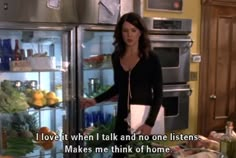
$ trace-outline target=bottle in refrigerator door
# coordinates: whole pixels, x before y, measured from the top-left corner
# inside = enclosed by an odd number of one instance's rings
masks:
[[[13,57],[13,52],[11,44],[11,39],[3,39],[3,51],[4,57],[3,57],[4,59],[3,60],[4,70],[10,70],[10,63]]]
[[[20,49],[20,54],[21,60],[25,60],[26,59],[25,50],[24,49]]]
[[[14,59],[12,59],[16,61],[21,60],[21,54],[19,46],[19,41],[17,38],[15,41],[15,46],[13,54],[14,52]]]
[[[33,49],[27,49],[27,58],[32,56],[33,54]]]
[[[4,70],[4,57],[3,50],[2,39],[0,39],[0,71],[3,70]]]

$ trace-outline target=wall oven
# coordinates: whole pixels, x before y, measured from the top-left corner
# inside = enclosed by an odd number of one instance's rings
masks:
[[[166,130],[175,130],[184,129],[188,128],[189,110],[189,97],[191,94],[191,90],[188,84],[190,71],[190,50],[193,43],[189,35],[191,32],[191,19],[177,19],[155,18],[146,18],[145,16],[144,20],[148,28],[150,37],[152,50],[158,55],[162,67],[163,79],[163,105],[165,108],[165,126]]]
[[[165,84],[176,83],[184,83],[189,81],[189,77],[190,67],[189,68],[190,60],[189,62],[190,56],[190,48],[192,43],[191,39],[185,36],[181,35],[150,35],[151,44],[152,50],[158,54],[162,68],[163,77],[163,81]]]
[[[163,104],[165,108],[165,128],[169,130],[179,129],[183,129],[188,128],[188,124],[189,104],[189,97],[191,94],[191,90],[188,84],[178,84],[174,85],[164,85],[163,88]]]

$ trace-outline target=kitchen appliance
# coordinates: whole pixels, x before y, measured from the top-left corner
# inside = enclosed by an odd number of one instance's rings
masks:
[[[78,55],[76,60],[78,61],[78,67],[77,72],[78,76],[78,92],[79,96],[84,96],[92,98],[106,91],[109,87],[113,85],[113,68],[111,62],[111,54],[114,50],[112,42],[113,42],[113,37],[115,26],[102,24],[98,25],[90,24],[92,25],[84,24],[79,25],[77,30],[78,34]],[[112,129],[109,128],[113,122],[114,118],[116,114],[116,101],[112,101],[108,100],[97,105],[80,111],[79,120],[80,120],[79,125],[81,129],[85,130],[85,133],[90,131],[89,130],[95,127],[104,129],[104,127],[109,130],[107,131],[112,133]],[[92,156],[98,158],[110,157],[113,155],[109,152],[107,153],[94,153]],[[98,141],[96,146],[104,146],[104,141]],[[85,61],[89,61],[96,64],[92,64],[88,67],[85,63]],[[87,157],[89,153],[81,153],[80,156]],[[103,134],[103,130],[98,130],[99,134]],[[85,143],[81,141],[81,146]],[[91,143],[90,146],[94,146]],[[84,87],[80,89],[79,87]]]
[[[21,103],[13,104],[8,110],[1,108],[10,105],[1,102],[0,113],[0,156],[6,152],[10,155],[21,157],[42,157],[59,158],[76,157],[78,155],[64,152],[64,147],[69,144],[75,146],[79,143],[70,139],[62,139],[63,137],[53,143],[50,142],[43,145],[38,144],[38,140],[31,141],[23,136],[20,132],[30,132],[36,135],[37,131],[42,127],[46,127],[51,131],[56,132],[59,136],[66,135],[68,136],[78,134],[78,104],[76,76],[76,40],[77,38],[76,29],[78,25],[77,0],[72,0],[68,1],[64,0],[37,0],[33,1],[29,0],[16,1],[12,0],[0,0],[0,38],[9,40],[12,48],[14,48],[14,41],[19,39],[19,47],[28,52],[24,57],[41,58],[38,56],[48,56],[43,61],[38,63],[36,69],[24,71],[24,69],[16,71],[12,71],[9,66],[0,70],[0,84],[3,85],[4,81],[15,81],[23,83],[18,90],[26,96],[24,103],[27,102],[29,108],[20,109],[21,113],[13,107]],[[15,59],[10,49],[7,52],[3,50],[2,58],[10,64]],[[43,69],[43,62],[49,62],[47,58],[51,57],[56,58],[55,67]],[[16,132],[21,137],[14,137],[13,141],[9,146],[12,132]],[[20,138],[24,143],[14,142]],[[54,94],[60,89],[62,93]],[[50,104],[51,100],[55,103]],[[8,139],[2,139],[3,137]],[[25,150],[26,148],[31,150]]]
[[[190,63],[190,49],[192,45],[193,41],[189,35],[191,32],[191,20],[187,19],[174,19],[152,18],[144,18],[144,20],[147,25],[148,29],[150,33],[149,35],[151,42],[151,46],[154,51],[157,52],[160,59],[161,64],[163,73],[163,78],[164,84],[175,83],[185,83],[189,81]]]
[[[149,31],[149,35],[151,42],[151,47],[154,52],[158,55],[162,68],[163,78],[163,105],[165,108],[165,126],[166,130],[175,130],[188,128],[189,101],[189,97],[191,94],[191,90],[188,84],[190,71],[190,49],[193,43],[192,39],[189,35],[191,32],[191,19],[178,19],[158,18],[156,17],[152,18],[144,17],[144,21],[146,24]]]
[[[78,0],[78,5],[80,8],[78,11],[78,19],[79,17],[80,24],[91,24],[95,25],[100,24],[116,24],[117,21],[119,17],[128,12],[134,11],[133,10],[133,1],[121,0],[112,0],[114,1],[108,0],[80,0],[79,2]]]
[[[173,130],[180,129],[184,129],[188,127],[189,100],[189,96],[191,95],[191,90],[189,85],[187,84],[177,84],[175,85],[164,85],[163,88],[163,105],[165,108],[165,126],[166,130]]]

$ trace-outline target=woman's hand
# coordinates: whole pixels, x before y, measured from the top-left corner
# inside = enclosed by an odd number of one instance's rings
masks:
[[[151,133],[152,127],[148,125],[144,124],[142,125],[134,132],[139,133],[143,135],[150,135]]]
[[[80,98],[80,105],[82,109],[90,107],[95,105],[96,103],[95,99],[89,98]]]

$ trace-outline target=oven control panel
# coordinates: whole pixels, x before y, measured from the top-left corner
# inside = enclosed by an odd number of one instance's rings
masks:
[[[154,18],[153,23],[153,29],[178,29],[176,30],[181,29],[182,25],[182,22],[177,20],[155,20]]]
[[[152,32],[162,34],[190,34],[192,30],[192,20],[190,19],[175,19],[165,18],[147,17],[143,17],[144,21],[149,31]]]

